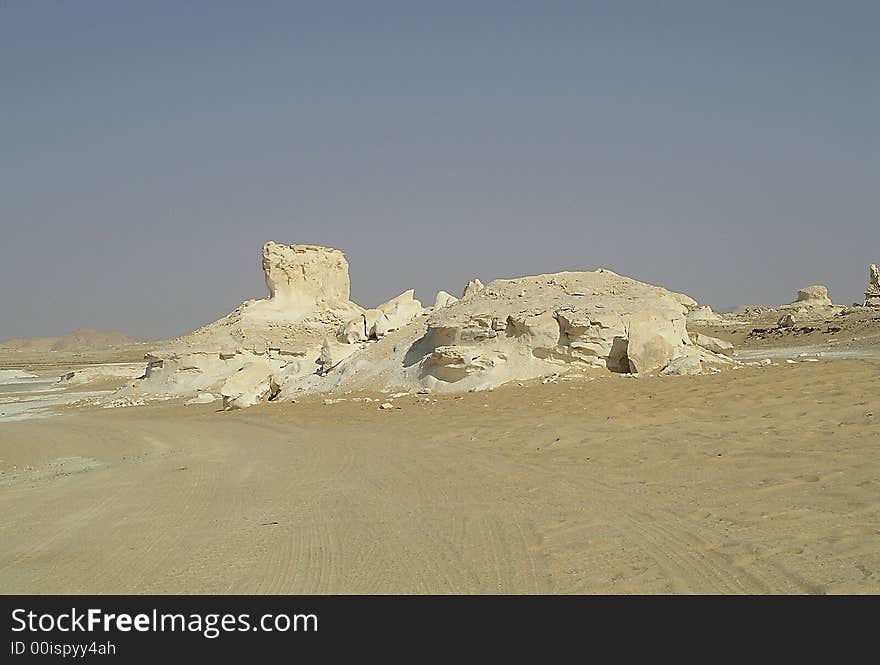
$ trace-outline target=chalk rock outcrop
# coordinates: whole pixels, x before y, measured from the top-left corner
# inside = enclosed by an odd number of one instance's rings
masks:
[[[376,308],[383,314],[376,321],[374,325],[374,333],[376,338],[380,338],[392,331],[399,329],[424,311],[421,302],[414,298],[414,290],[410,289]]]
[[[216,401],[216,397],[210,393],[199,393],[195,397],[186,401],[186,405],[208,404]]]
[[[340,251],[325,248],[268,243],[263,252],[263,266],[270,298],[247,302],[228,316],[151,353],[145,377],[131,386],[140,398],[152,394],[190,396],[208,392],[222,395],[224,409],[244,408],[266,400],[284,400],[305,394],[387,389],[457,391],[489,389],[510,381],[553,375],[574,368],[599,368],[621,373],[646,373],[669,369],[667,373],[695,373],[708,364],[729,363],[730,344],[705,336],[688,334],[685,317],[697,304],[689,297],[602,269],[591,272],[564,272],[482,283],[472,280],[460,301],[441,291],[429,316],[411,289],[373,309],[364,309],[348,300],[348,266]]]
[[[714,353],[727,356],[733,355],[734,351],[734,347],[732,343],[713,337],[698,333],[690,333],[690,338],[693,344],[708,350]]]
[[[439,309],[447,306],[453,303],[458,301],[458,299],[445,291],[442,290],[437,293],[433,307],[435,309]]]
[[[703,368],[701,359],[697,355],[687,354],[675,358],[667,364],[667,365],[660,373],[662,376],[675,375],[681,376],[702,374]]]
[[[262,267],[270,297],[245,302],[228,315],[189,334],[162,344],[147,355],[148,365],[144,380],[129,387],[135,393],[185,396],[207,391],[220,392],[225,387],[224,408],[239,408],[257,397],[266,398],[277,386],[270,378],[318,371],[323,339],[334,334],[342,323],[363,312],[362,308],[349,300],[349,280],[348,265],[342,252],[336,249],[306,245],[283,245],[269,241],[262,249]]]
[[[285,245],[270,241],[265,244],[262,250],[262,265],[270,298],[289,311],[307,314],[316,310],[346,308],[349,301],[350,284],[348,263],[341,251],[327,247],[304,245]]]
[[[797,321],[795,317],[791,314],[787,313],[779,317],[776,324],[778,328],[790,328],[794,326]]]
[[[687,315],[687,323],[717,323],[723,320],[721,316],[712,310],[711,306],[705,305],[703,306],[698,306],[690,310]]]
[[[618,372],[647,372],[662,368],[691,344],[685,326],[687,308],[678,294],[603,270],[593,272],[573,272],[496,281],[455,303],[436,311],[428,318],[426,334],[420,347],[425,357],[419,362],[423,387],[442,389],[461,383],[456,389],[476,389],[508,380],[538,376],[557,364],[578,363],[606,368]]]
[[[797,299],[792,303],[780,307],[780,309],[798,309],[824,307],[830,307],[834,305],[828,295],[828,288],[822,285],[812,285],[798,290],[797,295]]]
[[[357,345],[349,343],[341,343],[335,339],[328,337],[324,340],[318,362],[320,369],[320,374],[325,374],[334,368],[347,358],[360,350]]]
[[[880,307],[880,269],[878,269],[877,265],[872,264],[869,269],[869,283],[865,293],[865,297],[864,306],[871,307]]]
[[[281,387],[272,371],[272,367],[264,361],[256,361],[246,365],[227,378],[222,387],[221,392],[224,410],[247,408],[277,395]]]
[[[411,289],[373,309],[364,310],[361,314],[343,324],[337,332],[337,339],[342,342],[352,344],[369,340],[376,340],[405,325],[424,311],[420,302],[414,298],[414,290]]]
[[[485,287],[481,281],[477,278],[469,281],[464,288],[462,298],[466,298],[470,296],[483,290]]]

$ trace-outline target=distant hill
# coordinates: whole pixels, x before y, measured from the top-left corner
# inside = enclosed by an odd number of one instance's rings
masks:
[[[0,348],[22,351],[72,351],[95,350],[129,345],[139,343],[123,333],[117,332],[102,332],[94,329],[82,328],[60,337],[42,337],[10,339],[0,342]]]

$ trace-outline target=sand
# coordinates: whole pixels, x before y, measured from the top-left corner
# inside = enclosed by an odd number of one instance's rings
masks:
[[[539,380],[483,393],[400,397],[391,401],[401,409],[379,411],[377,402],[346,401],[326,406],[320,397],[219,414],[216,405],[161,404],[121,409],[76,408],[49,419],[0,423],[0,592],[19,593],[880,593],[880,360],[862,357],[745,368],[710,376],[629,378],[595,373],[543,385]]]

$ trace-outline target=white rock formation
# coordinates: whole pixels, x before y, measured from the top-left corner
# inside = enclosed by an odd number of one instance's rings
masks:
[[[828,296],[828,288],[822,285],[812,285],[798,290],[796,302],[781,306],[780,309],[800,309],[824,307],[832,307],[833,303]]]
[[[708,350],[714,353],[727,356],[733,355],[734,351],[734,346],[729,342],[713,337],[697,333],[690,333],[690,338],[693,344]]]
[[[262,267],[270,296],[266,299],[246,301],[230,314],[183,337],[175,339],[150,352],[144,380],[133,384],[129,392],[151,395],[189,396],[201,391],[219,391],[235,375],[235,382],[227,389],[241,392],[224,394],[224,407],[244,405],[254,395],[266,396],[265,385],[270,374],[281,380],[318,371],[323,341],[327,335],[334,335],[342,323],[363,312],[362,308],[349,300],[348,264],[340,250],[306,245],[285,245],[269,242],[262,249]],[[237,384],[246,379],[254,381],[249,389]],[[245,366],[250,368],[245,374],[239,373]]]
[[[441,291],[428,317],[411,289],[373,309],[364,309],[348,300],[348,266],[340,252],[326,248],[268,244],[263,251],[263,265],[270,298],[245,303],[230,315],[151,353],[144,379],[136,382],[130,390],[135,396],[221,394],[224,409],[243,408],[270,399],[290,399],[306,393],[331,393],[357,390],[458,391],[489,389],[506,382],[559,374],[571,367],[594,367],[622,373],[648,373],[669,368],[668,373],[693,373],[708,363],[729,363],[730,344],[709,337],[687,334],[686,315],[697,304],[691,298],[602,269],[592,272],[568,272],[494,281],[487,286],[473,279],[460,301]]]
[[[466,298],[469,296],[482,291],[485,287],[481,281],[477,278],[469,281],[464,288],[462,298]]]
[[[330,390],[345,390],[379,386],[454,391],[491,388],[507,381],[538,377],[570,364],[608,368],[620,372],[645,372],[661,368],[692,346],[685,327],[686,308],[678,294],[606,271],[566,273],[497,281],[451,305],[434,311],[427,319],[419,319],[342,363]]]
[[[222,397],[224,410],[237,409],[249,407],[276,396],[280,390],[281,386],[272,371],[272,367],[264,361],[256,361],[246,365],[227,378],[220,392]]]
[[[878,269],[877,265],[872,264],[869,269],[869,283],[865,293],[865,297],[864,306],[871,307],[880,307],[880,269]]]
[[[197,393],[196,397],[190,399],[186,401],[186,405],[207,404],[215,402],[217,398],[213,394],[205,392]]]
[[[776,326],[779,328],[789,328],[794,326],[796,322],[796,318],[791,314],[784,314],[778,318]]]
[[[341,343],[332,337],[327,337],[324,341],[318,361],[320,368],[319,373],[324,374],[330,371],[346,359],[360,350],[359,346],[349,343]]]
[[[420,302],[414,298],[414,290],[411,289],[373,309],[364,310],[361,314],[346,322],[341,326],[337,334],[337,340],[350,344],[371,340],[376,340],[405,325],[424,311]]]
[[[348,264],[342,252],[333,248],[305,245],[284,245],[271,241],[264,245],[262,252],[262,264],[266,284],[272,300],[289,312],[297,312],[303,315],[319,310],[346,309],[349,303],[350,285]]]
[[[687,315],[687,323],[717,323],[723,320],[721,316],[712,310],[711,306],[705,305],[703,306],[698,306],[690,310]]]
[[[410,289],[376,308],[383,314],[375,321],[373,333],[376,339],[380,338],[392,331],[396,330],[410,322],[414,318],[423,312],[422,303],[414,298],[414,290]]]
[[[701,359],[695,355],[686,354],[678,357],[669,362],[665,368],[659,373],[663,376],[672,375],[697,375],[702,373],[703,369]]]
[[[458,301],[458,299],[445,291],[442,290],[437,293],[433,307],[435,309],[439,309],[447,306],[453,303]]]

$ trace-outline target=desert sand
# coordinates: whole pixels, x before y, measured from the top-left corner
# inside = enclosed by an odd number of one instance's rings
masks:
[[[353,394],[331,405],[318,396],[222,413],[218,404],[187,406],[172,402],[127,409],[77,409],[53,418],[0,424],[0,590],[9,593],[880,593],[880,433],[879,360],[821,360],[750,368],[713,375],[633,378],[596,371],[574,378],[509,384],[490,392],[396,397],[392,411],[354,398],[388,399],[382,394]]]
[[[427,309],[408,291],[371,310],[349,301],[347,262],[337,249],[266,244],[262,263],[270,298],[247,301],[225,318],[155,347],[132,342],[76,349],[21,345],[0,352],[0,591],[4,593],[514,593],[518,594],[649,593],[880,593],[880,309],[870,305],[877,271],[872,267],[864,306],[836,306],[822,284],[803,288],[791,304],[747,308],[721,315],[681,294],[602,270],[467,283],[460,300],[443,291]]]

